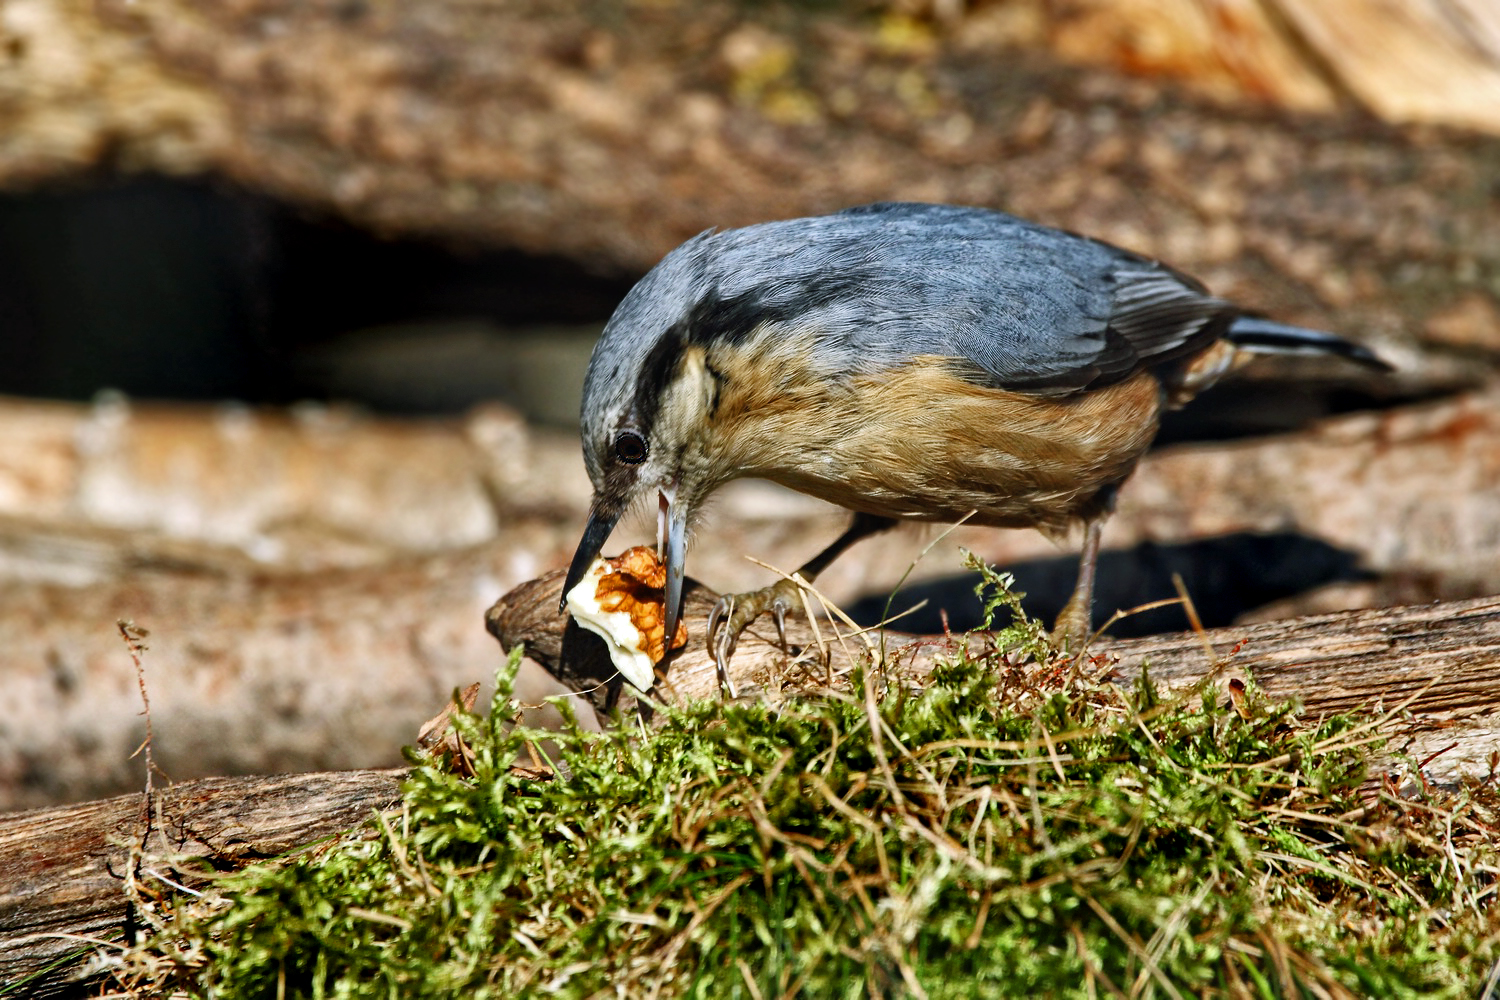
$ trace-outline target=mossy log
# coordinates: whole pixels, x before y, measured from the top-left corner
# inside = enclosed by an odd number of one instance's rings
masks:
[[[1297,699],[1311,716],[1368,708],[1387,712],[1391,754],[1420,762],[1435,754],[1423,770],[1426,780],[1443,783],[1490,771],[1490,755],[1500,750],[1500,597],[1335,613],[1130,640],[1095,639],[1084,654],[1101,675],[1129,684],[1145,670],[1161,687],[1182,688],[1208,677],[1251,680],[1273,700]],[[931,668],[967,648],[981,653],[990,639],[985,633],[917,636],[888,631],[877,637],[856,637],[823,621],[820,640],[803,618],[787,619],[788,652],[779,646],[769,619],[763,619],[743,635],[729,665],[729,678],[740,695],[782,698],[817,690],[866,659],[867,640],[882,645],[892,681],[920,688]],[[601,644],[557,613],[563,575],[560,570],[518,587],[491,607],[486,623],[503,648],[523,645],[526,652],[576,690],[603,689],[613,674]],[[716,696],[720,684],[702,632],[717,594],[689,580],[684,617],[689,631],[689,643],[669,660],[654,694],[669,703]],[[565,666],[560,655],[565,640],[582,644]]]
[[[231,870],[350,828],[398,800],[400,769],[209,779],[178,784],[158,793],[154,813],[140,794],[0,817],[0,990],[18,987],[25,996],[65,996],[85,990],[78,977],[100,942],[124,942],[138,925],[130,894],[131,880],[150,890],[194,877],[184,858],[196,858],[199,869]],[[1500,597],[1410,607],[1340,613],[1193,633],[1093,643],[1086,655],[1102,675],[1127,683],[1146,669],[1163,687],[1181,687],[1212,677],[1253,679],[1270,698],[1298,698],[1312,716],[1369,706],[1384,711],[1392,782],[1446,782],[1489,772],[1500,736]],[[741,696],[787,696],[815,691],[853,666],[865,644],[859,638],[834,639],[825,624],[822,650],[805,622],[790,621],[788,638],[794,651],[818,652],[791,660],[757,628],[743,638],[730,669]],[[557,612],[560,573],[517,587],[489,613],[490,629],[506,647],[521,643],[544,665],[557,668],[566,623]],[[989,635],[919,636],[890,632],[883,634],[892,678],[917,686],[934,665],[966,645],[978,651],[991,641]],[[714,668],[698,634],[671,662],[657,693],[667,702],[713,696],[718,688]],[[699,628],[716,594],[691,583],[687,621]]]

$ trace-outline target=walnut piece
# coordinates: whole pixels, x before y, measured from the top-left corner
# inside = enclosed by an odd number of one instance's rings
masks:
[[[612,559],[598,559],[590,567],[578,585],[566,595],[568,609],[581,626],[601,636],[607,644],[611,661],[625,678],[640,692],[648,692],[655,682],[654,666],[666,655],[664,600],[665,569],[650,546],[637,546]],[[686,627],[680,621],[670,647],[675,649],[687,643]]]

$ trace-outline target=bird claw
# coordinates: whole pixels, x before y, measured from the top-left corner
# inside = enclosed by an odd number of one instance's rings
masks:
[[[731,699],[738,695],[728,674],[727,665],[736,645],[739,632],[732,624],[736,607],[736,595],[723,595],[716,603],[710,613],[708,623],[709,645],[712,651],[720,688],[729,692]],[[721,629],[727,618],[730,623],[728,627]]]
[[[781,580],[776,584],[749,593],[724,595],[719,598],[710,613],[708,621],[708,644],[712,651],[721,688],[733,699],[738,696],[728,671],[728,663],[734,652],[741,634],[762,612],[771,611],[776,626],[779,643],[783,650],[787,650],[786,619],[794,598],[799,594],[798,585],[790,580]]]

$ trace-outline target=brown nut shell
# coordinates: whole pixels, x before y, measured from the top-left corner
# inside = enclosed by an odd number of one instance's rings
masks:
[[[604,560],[608,568],[599,578],[594,598],[603,612],[626,614],[642,637],[640,652],[645,653],[654,662],[660,662],[665,654],[665,603],[664,592],[666,569],[651,546],[636,546],[613,558]],[[677,649],[687,644],[686,626],[679,621],[670,648]]]

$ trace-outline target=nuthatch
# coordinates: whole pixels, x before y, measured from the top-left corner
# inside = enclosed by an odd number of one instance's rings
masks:
[[[659,543],[665,547],[667,636],[674,635],[680,611],[688,530],[705,499],[724,482],[745,476],[767,479],[855,511],[852,527],[799,572],[808,581],[857,539],[900,521],[969,522],[1000,527],[1034,527],[1058,536],[1081,522],[1084,540],[1077,586],[1057,625],[1057,633],[1076,642],[1087,634],[1099,533],[1119,488],[1153,440],[1162,410],[1183,404],[1235,365],[1240,352],[1333,353],[1376,368],[1388,367],[1367,349],[1332,335],[1257,318],[1162,263],[1105,243],[987,210],[945,205],[880,203],[833,214],[702,233],[671,252],[628,293],[605,328],[589,363],[580,416],[583,451],[594,489],[590,518],[571,566],[564,594],[578,582],[625,511],[640,498],[659,495]],[[773,610],[780,627],[797,589],[786,580],[753,594],[724,598],[709,619],[709,639],[722,669],[742,629],[762,611]]]

